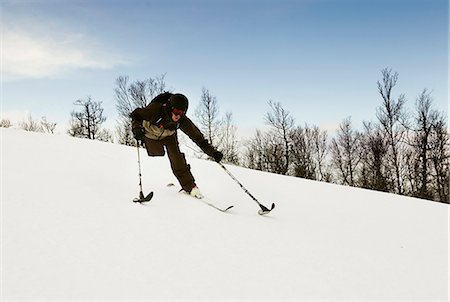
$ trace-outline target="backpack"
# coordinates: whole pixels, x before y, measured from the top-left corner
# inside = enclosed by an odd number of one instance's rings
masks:
[[[161,128],[165,128],[171,130],[175,130],[179,127],[178,123],[174,123],[170,121],[164,120],[167,115],[166,110],[171,108],[171,106],[169,100],[170,98],[173,94],[169,92],[165,91],[166,92],[161,93],[151,100],[150,104],[155,103],[157,103],[162,104],[158,117],[154,120],[150,121],[152,125],[156,125]]]
[[[155,123],[161,121],[161,118],[163,116],[165,108],[167,107],[167,104],[169,104],[169,100],[172,95],[172,93],[168,92],[163,92],[152,99],[148,105],[146,107],[153,103],[157,103],[162,104],[159,115],[160,117],[158,117],[158,121],[152,121],[150,122]],[[130,115],[131,118],[135,120],[141,121],[145,118],[144,117],[145,108],[136,108]]]
[[[153,103],[168,104],[169,102],[169,100],[172,95],[172,93],[166,91],[162,93],[153,98],[150,102],[150,104]]]

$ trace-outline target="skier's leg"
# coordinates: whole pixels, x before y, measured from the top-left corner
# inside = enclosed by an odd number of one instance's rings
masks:
[[[162,141],[155,140],[152,140],[146,137],[145,136],[144,141],[148,156],[165,156],[164,145]]]
[[[195,184],[195,180],[190,170],[190,165],[186,163],[185,155],[180,151],[176,132],[174,135],[168,137],[163,140],[166,146],[168,155],[173,173],[178,180],[181,186],[186,192],[190,192],[194,188]]]

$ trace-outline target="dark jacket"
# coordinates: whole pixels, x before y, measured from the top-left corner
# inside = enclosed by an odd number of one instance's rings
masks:
[[[210,145],[196,125],[185,115],[182,116],[178,122],[174,122],[171,117],[170,108],[165,104],[154,102],[152,102],[144,108],[136,108],[131,114],[133,130],[136,127],[144,127],[146,137],[152,140],[161,140],[169,136],[174,135],[177,129],[179,129],[185,133],[192,141],[196,143],[205,154],[212,156],[215,149],[214,147]]]

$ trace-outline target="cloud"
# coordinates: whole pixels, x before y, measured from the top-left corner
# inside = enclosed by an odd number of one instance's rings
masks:
[[[97,42],[93,42],[93,38],[89,38],[82,34],[65,31],[55,32],[54,28],[43,35],[43,30],[36,32],[36,30],[29,30],[15,26],[8,26],[3,23],[2,41],[1,45],[2,55],[2,76],[4,80],[14,80],[28,78],[39,78],[56,77],[66,72],[81,69],[110,69],[118,65],[126,63],[126,60],[122,59],[117,55],[102,50],[102,45]]]

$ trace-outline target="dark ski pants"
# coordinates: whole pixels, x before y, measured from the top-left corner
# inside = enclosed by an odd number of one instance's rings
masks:
[[[166,137],[161,140],[153,140],[145,137],[145,145],[147,152],[149,156],[165,156],[164,146],[167,151],[173,173],[178,180],[181,186],[185,191],[190,192],[195,185],[195,180],[190,170],[190,165],[186,161],[184,153],[180,151],[177,137],[176,133],[172,135],[167,137]]]

